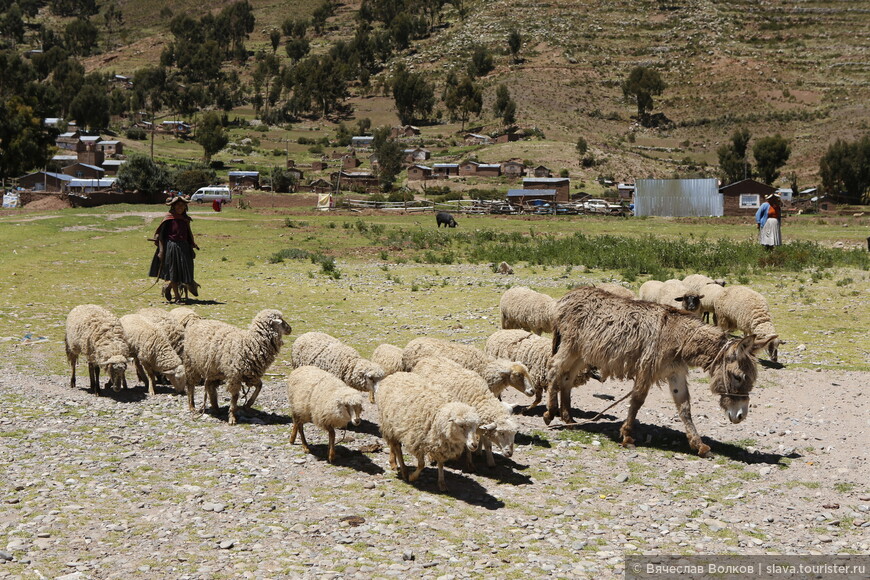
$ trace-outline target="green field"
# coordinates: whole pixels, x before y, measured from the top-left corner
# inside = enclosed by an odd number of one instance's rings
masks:
[[[459,216],[459,228],[436,230],[432,215],[371,215],[227,209],[219,215],[195,206],[193,228],[202,249],[197,258],[197,279],[202,285],[199,301],[191,306],[203,315],[243,326],[262,308],[280,308],[293,326],[293,336],[312,330],[328,332],[355,346],[366,356],[381,342],[403,345],[416,336],[431,335],[480,345],[499,326],[498,299],[510,285],[526,285],[558,298],[574,285],[624,279],[635,291],[650,275],[640,271],[626,279],[626,268],[604,269],[593,264],[611,251],[603,247],[586,265],[573,256],[560,261],[562,248],[580,232],[589,245],[632,243],[628,248],[669,248],[675,255],[688,254],[701,246],[734,250],[734,259],[714,272],[732,282],[749,285],[767,296],[777,330],[787,342],[780,350],[780,361],[790,367],[870,370],[866,330],[870,315],[870,264],[866,250],[867,218],[797,217],[786,222],[780,264],[750,242],[756,230],[749,222],[698,219],[489,216]],[[0,268],[5,290],[0,301],[0,351],[4,364],[32,374],[64,373],[63,335],[66,314],[75,304],[98,303],[121,315],[152,305],[163,306],[159,288],[146,276],[154,246],[148,241],[163,211],[162,206],[120,206],[43,212],[4,211],[0,216],[0,230],[5,252]],[[501,248],[514,269],[513,276],[495,274],[492,267]],[[543,260],[517,261],[508,259],[526,250],[539,252]],[[681,277],[698,269],[665,268],[659,272]],[[289,350],[283,350],[274,372],[286,372]]]

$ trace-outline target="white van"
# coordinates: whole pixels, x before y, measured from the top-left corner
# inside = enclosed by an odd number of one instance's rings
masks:
[[[191,201],[202,203],[205,202],[211,202],[215,200],[223,200],[230,203],[232,196],[229,186],[206,186],[198,189],[191,197]]]

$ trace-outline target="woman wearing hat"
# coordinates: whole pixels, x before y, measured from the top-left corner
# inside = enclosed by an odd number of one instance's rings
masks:
[[[166,281],[162,292],[167,301],[181,301],[181,288],[188,290],[194,296],[198,296],[198,285],[194,279],[194,249],[199,249],[194,240],[190,224],[191,219],[187,212],[188,201],[184,197],[178,196],[166,201],[169,211],[155,232],[154,240],[157,247],[151,266],[149,276],[155,276]]]
[[[755,217],[759,231],[759,243],[769,250],[776,246],[782,245],[780,224],[782,209],[781,200],[779,195],[775,193],[766,196],[765,201],[758,210]]]

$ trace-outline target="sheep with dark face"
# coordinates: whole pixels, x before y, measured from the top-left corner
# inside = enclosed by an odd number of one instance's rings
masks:
[[[122,388],[128,360],[132,356],[120,319],[106,309],[97,305],[87,304],[78,306],[71,310],[67,317],[65,337],[65,352],[72,371],[70,382],[72,388],[76,387],[76,363],[80,355],[85,356],[88,364],[91,391],[100,396],[99,376],[101,368],[110,376],[107,385],[117,392]]]
[[[570,422],[570,392],[580,374],[590,365],[596,366],[605,378],[634,379],[628,415],[620,430],[625,447],[634,443],[631,434],[637,413],[654,383],[667,381],[679,415],[684,424],[691,447],[703,457],[711,448],[703,442],[692,421],[687,377],[690,366],[701,366],[710,376],[710,390],[720,396],[720,405],[732,423],[738,423],[745,419],[749,409],[749,397],[757,376],[757,367],[753,352],[768,345],[776,336],[758,338],[752,334],[742,339],[732,338],[720,329],[703,323],[700,319],[682,310],[645,301],[631,301],[595,288],[583,287],[571,291],[559,301],[554,323],[553,356],[549,373],[550,386],[547,411],[544,418],[548,424],[559,411],[564,422]]]
[[[437,227],[440,228],[442,224],[446,227],[454,228],[458,225],[457,223],[451,214],[446,212],[437,212],[436,217]]]

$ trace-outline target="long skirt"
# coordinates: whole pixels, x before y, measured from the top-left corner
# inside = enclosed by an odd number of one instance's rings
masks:
[[[156,276],[163,280],[180,284],[194,285],[194,256],[192,247],[186,242],[175,242],[168,239],[165,243],[165,252],[163,261],[161,265],[156,251],[153,259],[149,276]]]
[[[782,243],[780,225],[779,219],[773,218],[768,218],[759,233],[759,241],[761,245],[768,246],[780,246]]]

